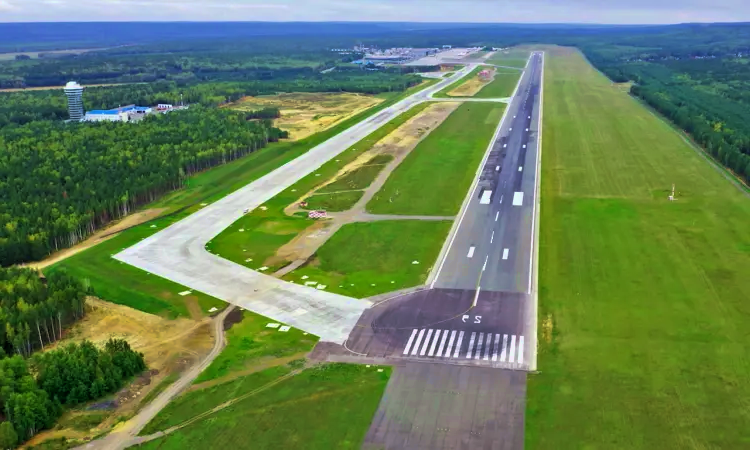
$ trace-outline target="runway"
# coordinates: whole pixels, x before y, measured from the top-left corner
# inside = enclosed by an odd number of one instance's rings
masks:
[[[379,364],[394,364],[396,368],[363,445],[363,449],[523,449],[526,373],[536,368],[536,240],[539,179],[543,54],[533,52],[503,119],[499,125],[472,186],[425,289],[389,298],[365,311],[345,344],[342,360],[366,359]],[[330,347],[322,351],[329,359],[336,360],[336,349]]]
[[[369,301],[350,298],[291,283],[254,271],[208,252],[204,247],[210,240],[241,217],[245,210],[255,209],[400,114],[418,104],[429,100],[430,96],[469,73],[473,67],[468,66],[453,75],[404,99],[342,132],[281,167],[163,230],[116,254],[113,258],[154,274],[294,327],[319,336],[322,341],[344,342],[363,311],[370,305]]]

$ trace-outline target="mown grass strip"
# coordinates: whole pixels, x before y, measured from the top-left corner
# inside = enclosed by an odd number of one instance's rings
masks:
[[[362,365],[326,364],[304,370],[269,389],[260,391],[224,409],[199,420],[173,433],[137,447],[144,450],[157,449],[162,450],[194,448],[269,449],[289,448],[322,449],[359,449],[384,391],[391,372],[389,367],[366,367]],[[192,417],[221,403],[227,396],[214,390],[209,392],[196,391],[185,396],[199,397],[184,403],[179,411],[171,405],[147,426],[148,433],[180,423],[173,414],[165,421],[161,414],[174,412],[184,419]],[[221,386],[217,386],[217,390],[227,390]]]
[[[385,214],[452,216],[457,213],[476,173],[478,167],[503,113],[505,105],[501,103],[485,102],[466,102],[455,110],[443,123],[420,142],[417,146],[393,172],[383,187],[367,205],[367,210],[372,213]]]
[[[540,241],[539,373],[529,377],[526,423],[526,449],[626,448],[631,449],[746,448],[750,368],[750,311],[747,300],[750,296],[750,234],[750,201],[663,123],[626,94],[615,89],[574,50],[549,48],[546,59]],[[678,200],[667,201],[674,182]]]
[[[337,232],[317,251],[315,259],[309,264],[286,275],[285,280],[298,283],[315,282],[326,286],[326,290],[357,298],[362,298],[424,284],[452,224],[452,221],[426,221],[404,220],[355,223],[345,225]]]

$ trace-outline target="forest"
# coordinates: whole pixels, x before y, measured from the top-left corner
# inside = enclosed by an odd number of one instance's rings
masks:
[[[0,448],[11,448],[29,439],[37,433],[52,426],[67,406],[72,406],[116,392],[127,380],[146,369],[143,355],[132,350],[126,340],[110,339],[101,350],[87,341],[38,354],[27,360],[18,355],[0,359],[0,408],[5,418],[0,424]]]
[[[109,340],[101,350],[89,342],[74,344],[46,352],[33,354],[33,352],[61,339],[66,326],[83,317],[85,310],[84,303],[87,290],[83,284],[63,271],[56,271],[44,278],[35,270],[20,268],[0,269],[0,417],[0,448],[12,448],[53,424],[62,412],[64,406],[71,406],[101,397],[117,390],[130,378],[146,368],[142,355],[132,351],[128,343],[122,340]]]
[[[107,222],[124,216],[142,204],[152,201],[163,193],[179,188],[187,177],[196,172],[233,160],[287,136],[286,132],[273,127],[269,120],[247,120],[243,114],[226,109],[206,108],[196,105],[187,110],[149,116],[138,124],[105,122],[67,124],[60,122],[38,121],[22,126],[13,126],[0,129],[0,191],[4,200],[0,205],[0,264],[4,266],[42,258],[53,251],[76,244]]]

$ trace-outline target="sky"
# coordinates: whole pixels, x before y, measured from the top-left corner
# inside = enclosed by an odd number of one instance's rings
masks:
[[[750,21],[750,0],[744,0],[0,0],[0,22],[59,21],[389,21],[434,22],[578,23],[635,24]]]

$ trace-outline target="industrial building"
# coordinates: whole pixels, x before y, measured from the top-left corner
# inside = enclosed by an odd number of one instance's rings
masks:
[[[69,119],[75,121],[81,121],[84,117],[84,110],[82,98],[84,87],[74,81],[70,81],[65,85],[64,90],[68,103]]]
[[[150,107],[144,107],[133,105],[128,105],[128,106],[107,110],[93,110],[86,113],[83,120],[86,121],[97,122],[101,121],[124,122],[138,121],[154,110]]]

